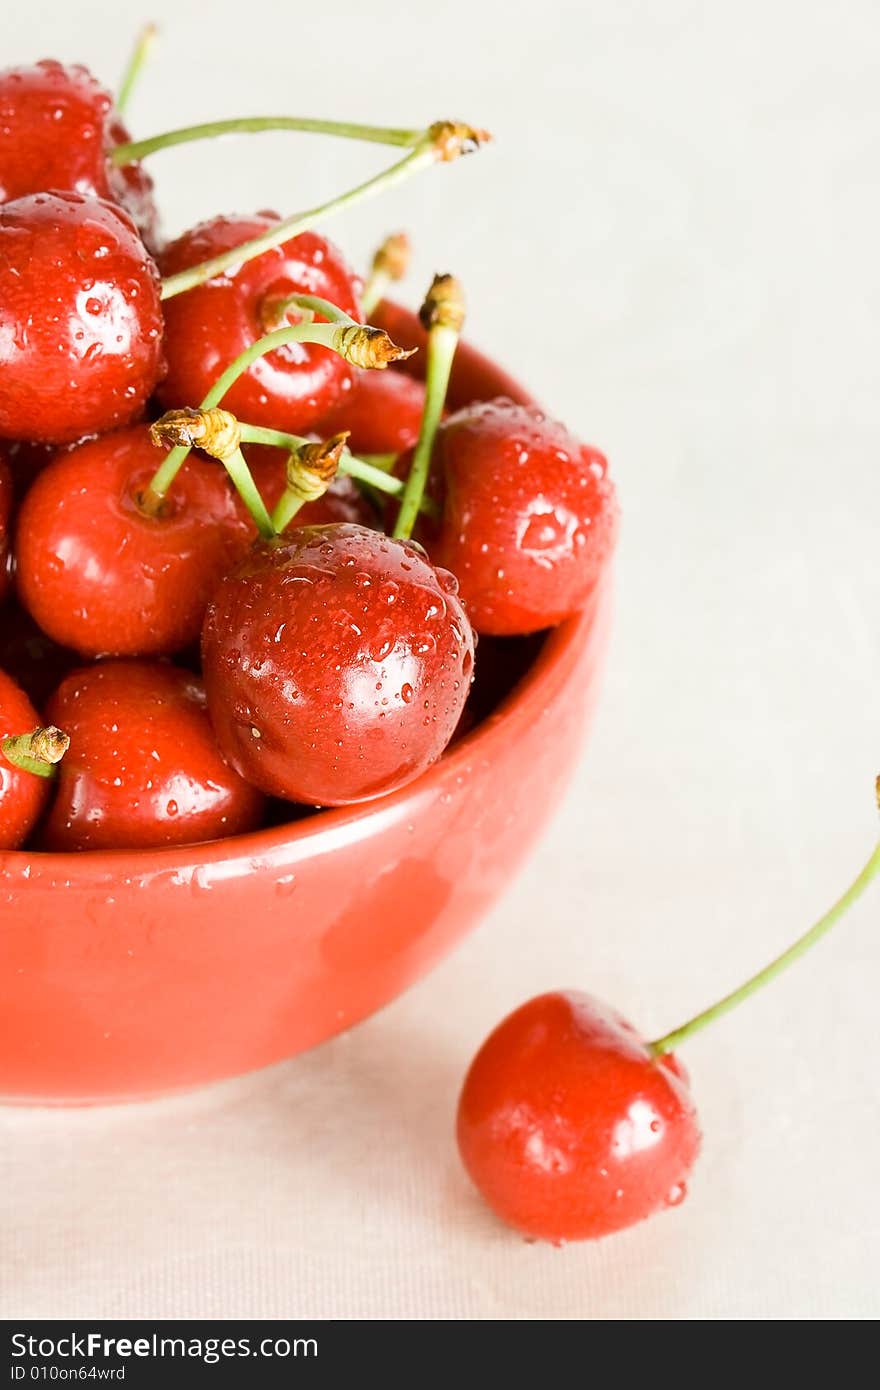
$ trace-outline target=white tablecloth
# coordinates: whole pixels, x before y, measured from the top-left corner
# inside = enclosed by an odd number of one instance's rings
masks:
[[[610,452],[625,507],[615,636],[601,716],[563,812],[506,900],[451,960],[380,1016],[301,1060],[188,1097],[136,1108],[0,1113],[0,1314],[11,1316],[525,1318],[836,1318],[877,1316],[880,1134],[877,1074],[878,893],[864,902],[811,959],[686,1048],[705,1131],[705,1148],[684,1206],[606,1243],[560,1251],[523,1243],[490,1219],[459,1170],[451,1131],[457,1087],[473,1050],[498,1017],[538,989],[559,985],[592,989],[656,1034],[732,986],[800,931],[850,880],[876,836],[871,781],[880,764],[878,485],[880,414],[878,199],[880,20],[873,5],[754,0],[728,5],[450,0],[445,6],[335,0],[309,7],[223,1],[151,0],[165,37],[131,112],[140,133],[213,115],[296,110],[406,123],[458,114],[495,128],[498,150],[421,180],[336,223],[335,234],[361,260],[386,230],[408,225],[418,248],[412,300],[433,270],[455,269],[469,286],[471,337],[499,356],[576,429]],[[273,136],[157,157],[154,168],[172,230],[216,211],[305,205],[380,163],[375,149]],[[81,58],[113,81],[142,8],[82,2],[4,14],[4,59]]]

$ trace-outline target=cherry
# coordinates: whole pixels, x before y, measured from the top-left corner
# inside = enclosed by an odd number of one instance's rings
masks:
[[[314,805],[336,805],[370,799],[409,782],[440,756],[453,734],[468,694],[473,667],[474,641],[451,575],[433,567],[418,548],[356,525],[297,528],[273,542],[256,547],[217,587],[206,618],[201,651],[210,712],[223,753],[244,777],[274,796]]]
[[[441,527],[428,543],[434,560],[456,573],[471,621],[480,633],[499,635],[525,634],[555,625],[581,609],[612,554],[617,530],[617,504],[604,457],[595,449],[578,443],[564,428],[533,408],[500,399],[469,405],[440,424],[431,464],[438,475],[435,486],[444,499]]]
[[[685,1073],[673,1056],[655,1057],[628,1021],[587,994],[555,991],[532,999],[507,1017],[484,1042],[466,1077],[458,1109],[458,1143],[466,1169],[487,1202],[502,1219],[529,1236],[557,1243],[605,1236],[680,1202],[701,1143],[698,1124]]]
[[[137,161],[118,168],[108,155],[113,148],[130,140],[111,96],[82,65],[66,66],[54,60],[45,60],[28,67],[10,68],[0,73],[0,203],[49,190],[89,194],[119,204],[127,210],[149,246],[157,245],[158,226],[151,179]]]
[[[418,439],[425,402],[425,388],[422,382],[395,371],[359,371],[354,378],[351,390],[322,425],[327,432],[342,428],[350,432],[349,447],[356,453],[371,455],[400,454],[412,448]]]
[[[165,303],[167,375],[159,389],[159,398],[165,407],[195,406],[204,399],[222,370],[264,334],[302,316],[285,308],[285,300],[297,293],[325,298],[356,319],[360,317],[355,277],[336,248],[317,233],[305,232],[200,286]],[[256,360],[225,394],[224,407],[251,422],[293,432],[309,431],[337,404],[351,382],[351,368],[338,354],[318,345],[292,343]],[[253,238],[278,224],[277,214],[267,213],[252,217],[218,217],[187,232],[166,247],[160,261],[164,275],[177,273]]]
[[[20,508],[16,536],[17,583],[21,600],[42,629],[59,643],[85,655],[165,655],[182,649],[197,638],[211,592],[220,578],[246,550],[256,531],[220,466],[191,456],[155,515],[138,504],[162,454],[152,445],[147,427],[137,426],[96,439],[57,457],[36,479]]]
[[[880,873],[880,846],[878,842],[864,866],[838,900],[783,952],[732,991],[659,1038],[647,1043],[623,1017],[586,994],[556,991],[534,998],[509,1015],[481,1046],[465,1080],[458,1107],[458,1144],[464,1164],[486,1201],[505,1221],[528,1235],[556,1242],[605,1236],[684,1199],[687,1178],[699,1150],[700,1136],[686,1074],[672,1049],[736,1007],[798,960],[827,934]],[[874,791],[880,803],[880,777]]]
[[[46,700],[69,670],[79,663],[79,657],[74,653],[61,647],[43,632],[30,615],[14,598],[10,598],[0,610],[0,668],[13,678],[38,710],[42,710]]]
[[[372,508],[350,477],[338,475],[328,490],[320,497],[303,505],[296,517],[297,527],[329,524],[337,522],[346,522],[374,528],[376,518]],[[261,445],[245,445],[244,453],[256,485],[269,511],[273,511],[285,489],[286,455],[279,449]]]
[[[162,371],[162,320],[157,272],[126,213],[111,203],[76,193],[32,195],[0,206],[0,437],[61,444],[128,423],[143,409]]]
[[[10,582],[12,556],[10,544],[10,525],[13,495],[13,480],[11,471],[4,458],[0,455],[0,601],[4,597]]]
[[[204,687],[187,671],[154,662],[109,661],[70,673],[49,702],[48,713],[70,735],[70,749],[59,769],[56,796],[43,831],[43,845],[52,851],[134,848],[193,843],[254,830],[261,823],[265,799],[226,764],[218,750],[205,709]]]
[[[16,849],[25,841],[43,811],[50,794],[50,781],[12,763],[0,748],[0,850]],[[0,670],[0,740],[32,731],[40,725],[39,716],[26,695],[4,671]]]

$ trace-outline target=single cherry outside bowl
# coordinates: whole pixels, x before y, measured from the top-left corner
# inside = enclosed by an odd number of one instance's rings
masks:
[[[312,1047],[381,1008],[434,965],[483,915],[520,867],[566,787],[597,691],[609,618],[610,586],[606,575],[586,612],[550,633],[527,672],[497,708],[412,785],[371,803],[328,811],[241,837],[184,848],[73,854],[0,853],[0,1098],[13,1103],[94,1103],[151,1097],[260,1068]],[[503,393],[527,403],[526,392],[471,347],[459,348],[451,398],[454,405]],[[419,329],[412,316],[388,305],[396,335],[416,341]]]

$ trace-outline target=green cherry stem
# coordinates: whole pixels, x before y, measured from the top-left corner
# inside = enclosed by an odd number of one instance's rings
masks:
[[[351,325],[358,321],[330,302],[318,297],[305,294],[290,294],[279,296],[267,296],[260,302],[260,316],[265,332],[271,332],[286,326],[285,321],[287,314],[292,310],[300,311],[300,322],[312,322],[319,316],[333,323]]]
[[[862,894],[880,870],[880,843],[879,842],[864,867],[847,890],[817,922],[782,953],[736,989],[680,1026],[647,1045],[654,1056],[661,1056],[673,1050],[683,1041],[740,1004],[751,995],[768,983],[802,956],[828,932]]]
[[[406,233],[401,232],[388,236],[374,255],[369,275],[360,300],[365,317],[369,318],[382,299],[389,286],[405,277],[411,257],[411,249],[409,239]]]
[[[55,774],[56,764],[60,762],[70,745],[70,737],[54,725],[36,729],[26,734],[8,736],[1,741],[2,752],[9,763],[22,770],[43,778],[50,778]]]
[[[428,333],[425,404],[418,438],[393,535],[398,539],[410,539],[425,492],[435,438],[444,407],[454,358],[464,317],[464,299],[460,283],[451,275],[436,276],[420,311],[420,318]]]
[[[346,449],[342,450],[337,471],[390,496],[399,496],[404,491],[405,481],[389,475],[385,468],[376,465],[372,460],[354,456]],[[305,437],[239,421],[241,442],[245,443],[268,445],[293,453],[311,441]],[[431,499],[423,499],[421,510],[427,515],[436,516],[438,509]]]
[[[200,409],[207,412],[219,405],[228,390],[253,363],[264,355],[293,342],[315,344],[334,350],[355,366],[379,368],[411,354],[397,347],[383,330],[356,323],[344,315],[339,319],[340,311],[327,301],[313,297],[300,296],[309,299],[324,317],[336,316],[337,321],[318,324],[313,322],[290,325],[266,334],[245,350],[225,369],[201,402]],[[142,495],[141,504],[148,513],[157,511],[188,455],[191,442],[175,445],[166,456]]]
[[[320,498],[330,487],[337,472],[348,432],[341,432],[324,441],[307,441],[289,453],[286,469],[286,486],[272,515],[272,523],[276,534],[281,534],[303,506]]]
[[[280,222],[259,236],[163,280],[161,294],[163,300],[195,288],[232,267],[240,265],[310,228],[323,218],[356,204],[404,180],[416,172],[436,162],[447,162],[476,150],[491,137],[487,133],[459,123],[440,121],[428,128],[403,158],[371,178],[329,201]]]
[[[232,134],[255,134],[273,131],[292,131],[313,134],[320,134],[395,147],[412,148],[423,136],[424,130],[387,127],[331,120],[290,116],[255,116],[218,120],[167,131],[151,137],[118,145],[111,153],[112,162],[121,165],[132,163],[164,149]]]
[[[258,532],[262,539],[271,539],[277,532],[240,448],[222,460],[222,461],[239,495],[255,522]]]
[[[137,38],[121,80],[116,99],[117,110],[121,113],[125,112],[129,104],[131,96],[158,38],[158,30],[155,24],[149,23],[143,27]],[[110,159],[117,163],[125,163],[131,160],[117,158],[119,151],[127,149],[127,145],[122,144],[116,147],[110,153]]]
[[[241,434],[237,418],[227,411],[216,408],[198,410],[185,408],[167,412],[150,426],[150,440],[157,448],[169,444],[174,446],[162,467],[166,466],[172,454],[180,453],[185,459],[190,448],[195,446],[222,463],[263,539],[269,539],[275,534],[271,519],[240,448]],[[154,515],[160,513],[162,496],[157,494],[152,483],[138,498],[141,510]]]

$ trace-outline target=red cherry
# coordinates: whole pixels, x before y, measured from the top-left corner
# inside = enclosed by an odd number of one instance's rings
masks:
[[[127,215],[114,204],[75,193],[32,195],[0,207],[0,437],[62,444],[130,422],[142,410],[162,371],[162,320],[157,271]]]
[[[109,95],[84,66],[66,66],[54,60],[45,60],[28,67],[11,68],[0,73],[0,203],[49,190],[89,194],[123,205],[150,246],[155,246],[158,238],[157,216],[150,177],[138,162],[119,168],[107,157],[110,149],[131,139]]]
[[[355,318],[360,318],[355,277],[331,242],[308,231],[205,284],[168,300],[165,305],[167,375],[158,392],[164,407],[198,406],[225,367],[268,331],[278,326],[278,305],[288,296],[304,293],[324,298]],[[351,378],[351,368],[334,351],[317,345],[291,344],[257,360],[230,389],[223,400],[224,407],[246,421],[298,434],[309,430],[336,405]],[[259,235],[279,220],[275,213],[249,217],[218,217],[187,232],[166,247],[160,261],[163,275],[175,274]],[[296,322],[296,313],[284,315],[282,322]]]
[[[397,372],[387,371],[359,371],[354,378],[351,391],[344,397],[330,418],[322,423],[322,431],[327,434],[344,429],[350,432],[349,447],[356,454],[399,454],[412,448],[418,440],[425,400],[425,388],[422,382]]]
[[[440,756],[453,734],[468,694],[473,666],[473,637],[450,575],[433,567],[418,548],[356,525],[298,528],[273,543],[255,548],[219,586],[210,605],[203,634],[202,657],[210,712],[225,757],[249,780],[273,795],[314,805],[335,805],[369,799],[409,782]]]
[[[193,674],[168,665],[128,661],[109,661],[71,673],[48,703],[49,717],[71,737],[70,747],[58,770],[56,796],[43,833],[44,846],[50,850],[129,849],[193,843],[246,832],[261,824],[264,798],[234,773],[219,753],[206,712],[203,686]]]
[[[434,454],[435,487],[443,497],[442,523],[429,546],[433,560],[456,573],[470,619],[479,633],[502,635],[526,634],[554,625],[580,610],[612,554],[617,526],[617,505],[605,458],[597,451],[576,441],[564,428],[534,409],[499,399],[471,405],[448,418],[439,428]]]
[[[13,481],[11,471],[4,459],[0,456],[0,600],[2,600],[10,584],[12,556],[10,542],[10,526],[13,496]]]
[[[296,515],[296,527],[330,524],[337,522],[348,522],[374,528],[376,521],[375,512],[351,478],[344,475],[337,475],[327,492],[314,501],[304,504]],[[286,454],[277,448],[260,445],[246,445],[243,450],[257,488],[270,512],[274,509],[285,488]]]
[[[16,849],[23,843],[36,823],[49,797],[51,784],[49,780],[11,765],[0,748],[0,850]],[[8,736],[28,733],[40,726],[41,720],[25,694],[5,672],[0,671],[0,741]]]
[[[99,438],[58,456],[37,478],[20,508],[16,536],[17,581],[20,598],[42,629],[61,644],[85,655],[157,655],[177,652],[197,638],[211,592],[221,577],[246,550],[255,532],[221,466],[192,455],[164,500],[160,515],[147,515],[137,503],[163,455],[151,443],[147,427],[140,426]]]
[[[686,1072],[671,1054],[655,1058],[630,1023],[591,996],[575,992],[555,992],[535,997],[507,1017],[491,1034],[475,1057],[464,1083],[458,1110],[458,1145],[466,1168],[486,1201],[503,1220],[529,1236],[557,1243],[605,1236],[682,1201],[700,1143],[697,1115],[689,1093]]]
[[[38,710],[42,710],[46,700],[69,670],[80,662],[78,655],[59,646],[41,630],[30,615],[11,597],[0,611],[0,668],[13,678]]]

